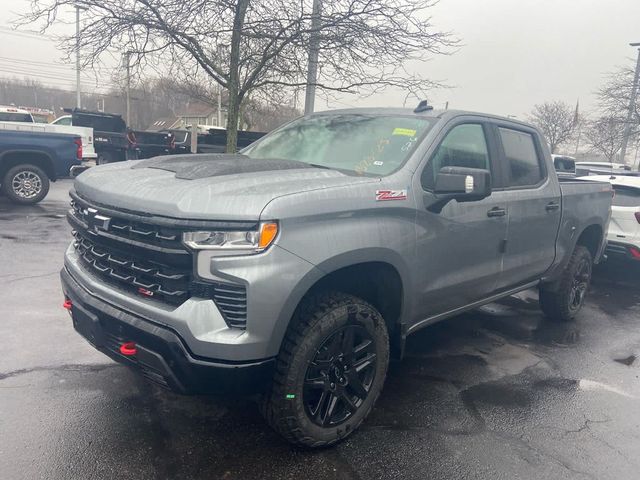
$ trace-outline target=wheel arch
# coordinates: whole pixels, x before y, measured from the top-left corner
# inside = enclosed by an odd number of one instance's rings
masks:
[[[372,304],[382,315],[385,320],[390,338],[392,354],[396,357],[401,357],[403,348],[405,333],[405,317],[409,307],[409,293],[406,287],[407,283],[408,268],[403,262],[399,262],[394,253],[384,249],[363,249],[363,251],[351,252],[336,256],[321,263],[299,282],[299,288],[291,293],[285,305],[289,306],[284,313],[288,328],[302,302],[312,295],[325,291],[336,291],[356,296]]]
[[[578,237],[576,242],[576,246],[580,245],[586,247],[595,261],[598,258],[603,245],[603,241],[604,233],[602,227],[598,224],[592,224],[583,229],[583,230]]]
[[[51,157],[48,153],[40,150],[21,150],[10,150],[3,152],[0,156],[0,180],[12,168],[18,165],[25,164],[36,166],[40,168],[46,173],[50,180],[54,181],[56,177],[53,159]]]

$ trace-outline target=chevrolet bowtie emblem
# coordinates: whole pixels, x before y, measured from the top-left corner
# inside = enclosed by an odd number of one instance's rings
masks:
[[[85,218],[88,228],[89,232],[96,234],[99,230],[108,231],[111,219],[112,218],[99,214],[97,210],[92,208],[87,208]]]

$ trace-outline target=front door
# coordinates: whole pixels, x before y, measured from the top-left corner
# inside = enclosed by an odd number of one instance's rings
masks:
[[[435,176],[442,167],[453,166],[489,169],[493,175],[496,168],[492,158],[495,153],[494,143],[490,141],[490,128],[481,120],[469,120],[454,124],[444,133],[436,150],[416,177],[415,191],[423,191],[424,206],[418,198],[417,211],[417,228],[416,277],[419,287],[420,305],[416,313],[417,321],[467,305],[490,295],[496,287],[501,270],[502,249],[507,233],[508,212],[504,192],[495,189],[489,197],[482,200],[460,203],[452,199],[439,213],[430,212],[426,207],[434,198],[432,194]]]

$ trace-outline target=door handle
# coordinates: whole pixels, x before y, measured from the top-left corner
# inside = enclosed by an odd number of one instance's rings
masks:
[[[560,204],[556,202],[551,202],[547,204],[545,208],[547,212],[551,212],[556,211],[560,209]]]
[[[494,207],[487,212],[487,216],[490,217],[498,217],[505,216],[506,214],[506,209],[499,207]]]

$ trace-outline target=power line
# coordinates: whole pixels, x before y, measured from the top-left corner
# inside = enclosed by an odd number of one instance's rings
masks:
[[[0,66],[5,71],[16,74],[28,75],[45,78],[51,78],[61,80],[75,80],[75,77],[71,74],[67,74],[67,72],[59,71],[47,71],[38,67],[30,68],[28,66],[24,65],[3,64],[4,61],[0,57]],[[97,83],[98,79],[95,77],[87,74],[83,74],[86,83]],[[118,84],[111,82],[100,81],[103,84],[113,86]]]
[[[21,65],[7,64],[0,60],[0,66],[2,69],[7,71],[12,70],[12,73],[18,73],[26,75],[30,75],[48,78],[54,78],[68,80],[74,80],[73,76],[71,72],[59,71],[47,71],[46,69],[37,67],[30,68],[25,65]],[[91,82],[96,80],[96,78],[83,73],[83,77],[86,81]]]
[[[102,97],[115,98],[124,99],[124,95],[117,93],[108,93],[94,92],[96,91],[91,92],[83,91],[83,95],[91,95],[95,97]],[[76,94],[75,90],[66,89],[56,86],[43,87],[48,88],[62,92],[72,94]]]
[[[5,61],[10,63],[14,63],[28,65],[39,65],[48,67],[53,68],[58,68],[71,69],[74,67],[70,64],[58,63],[38,61],[34,60],[22,59],[7,57],[0,56],[0,61]]]
[[[45,72],[35,72],[30,70],[20,69],[2,66],[3,73],[10,73],[16,75],[21,75],[49,80],[68,81],[73,82],[74,78],[57,73],[54,74]],[[86,77],[84,83],[94,83],[92,79]],[[106,86],[114,86],[115,84],[108,82],[100,82]]]
[[[57,39],[52,36],[33,31],[23,30],[16,30],[9,27],[0,26],[0,34],[10,35],[44,41],[49,41]]]

